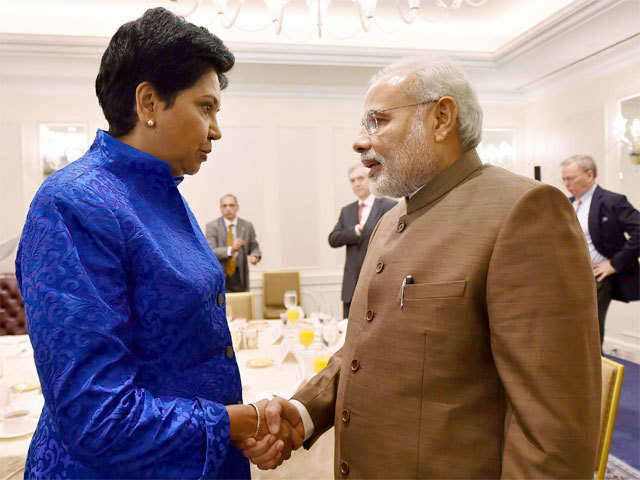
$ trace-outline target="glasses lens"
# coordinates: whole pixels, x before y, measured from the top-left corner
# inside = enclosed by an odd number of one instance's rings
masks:
[[[377,119],[374,112],[368,112],[365,116],[364,122],[365,126],[366,129],[369,134],[373,134],[376,131],[377,127]]]

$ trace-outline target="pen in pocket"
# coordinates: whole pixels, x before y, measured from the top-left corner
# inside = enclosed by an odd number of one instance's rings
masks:
[[[406,285],[414,284],[414,280],[412,276],[413,275],[407,275],[403,280],[401,290],[401,301],[400,303],[401,309],[402,311],[404,307],[405,289]]]

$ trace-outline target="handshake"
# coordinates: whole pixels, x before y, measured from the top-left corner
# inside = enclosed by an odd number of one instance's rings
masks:
[[[271,400],[264,399],[253,404],[258,411],[258,429],[256,437],[247,437],[233,442],[250,461],[263,470],[276,468],[283,462],[290,458],[292,450],[299,449],[304,440],[304,426],[298,410],[291,402],[279,397],[275,397]]]

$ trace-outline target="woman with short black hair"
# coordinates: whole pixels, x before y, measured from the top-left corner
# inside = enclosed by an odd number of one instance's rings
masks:
[[[224,272],[177,186],[185,174],[195,174],[221,134],[216,116],[234,57],[216,36],[160,8],[147,11],[142,17],[119,28],[103,56],[95,87],[110,130],[99,131],[89,151],[80,159],[50,176],[41,186],[30,207],[16,261],[16,273],[24,299],[30,335],[45,403],[27,458],[24,478],[249,478],[249,464],[235,444],[250,437],[266,441],[265,401],[243,406],[240,377],[226,321]],[[272,448],[281,451],[270,467],[290,455],[291,443],[301,444],[301,424],[280,433]]]

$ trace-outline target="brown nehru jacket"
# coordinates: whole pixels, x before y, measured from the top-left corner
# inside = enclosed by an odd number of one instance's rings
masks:
[[[402,201],[382,218],[371,241],[351,307],[346,343],[325,369],[294,397],[307,407],[316,427],[307,447],[335,423],[335,478],[546,478],[593,478],[599,426],[600,354],[594,283],[586,245],[574,213],[565,196],[557,189],[482,163],[471,149],[406,202]],[[401,283],[410,274],[416,283],[406,287],[401,310]]]

